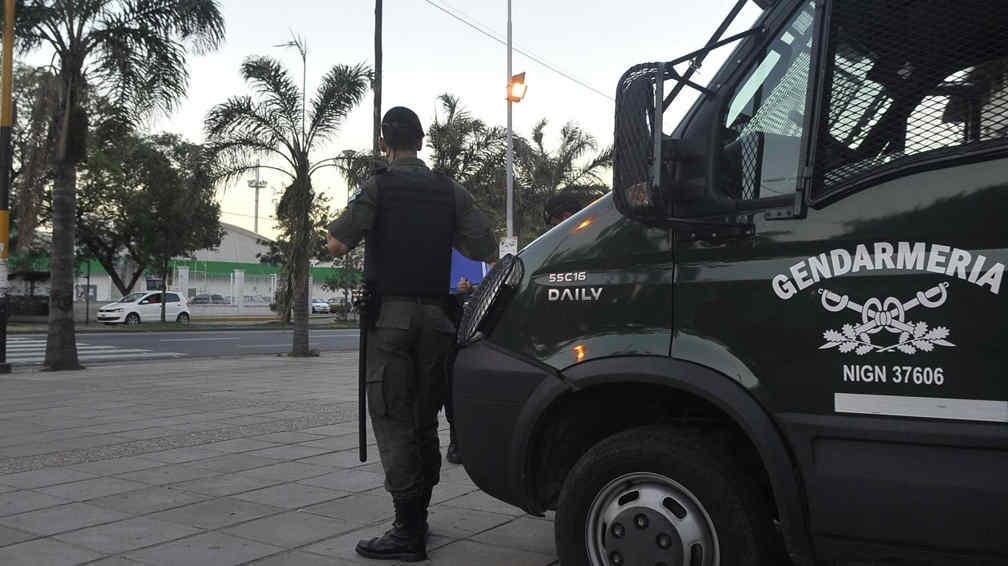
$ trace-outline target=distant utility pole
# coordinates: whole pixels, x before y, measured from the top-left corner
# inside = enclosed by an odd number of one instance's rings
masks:
[[[12,161],[11,132],[13,117],[12,86],[13,46],[15,7],[15,0],[4,0],[4,23],[2,43],[2,72],[0,72],[0,373],[10,373],[10,366],[7,362],[6,350],[9,294],[8,270],[10,221],[9,202]]]
[[[260,190],[267,186],[266,182],[260,180],[260,165],[257,161],[256,170],[256,177],[254,181],[252,180],[248,181],[248,187],[255,189],[254,216],[254,232],[259,235],[259,210]]]
[[[374,100],[373,123],[373,153],[376,157],[380,153],[379,142],[381,130],[382,62],[382,0],[375,0],[375,62],[373,88]]]

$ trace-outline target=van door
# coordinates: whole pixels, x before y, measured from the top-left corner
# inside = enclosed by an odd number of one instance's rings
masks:
[[[954,553],[1008,554],[1008,425],[1008,379],[1003,345],[1008,339],[1008,310],[1003,281],[1008,249],[1008,49],[1008,13],[981,1],[943,2],[828,3],[828,42],[809,51],[822,82],[809,98],[804,97],[817,83],[804,74],[804,55],[784,48],[793,30],[780,32],[723,93],[718,186],[744,209],[758,208],[761,198],[787,190],[805,190],[809,208],[804,218],[776,219],[755,215],[752,235],[730,238],[700,235],[676,241],[680,277],[676,295],[674,356],[702,356],[747,387],[775,417],[791,442],[808,494],[811,525],[818,551],[837,557],[873,542],[884,548],[923,547]]]

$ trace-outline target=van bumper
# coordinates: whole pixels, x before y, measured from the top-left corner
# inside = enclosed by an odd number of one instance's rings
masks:
[[[525,460],[529,429],[537,415],[526,409],[530,399],[539,387],[547,381],[562,384],[553,369],[526,360],[485,341],[481,341],[459,350],[455,363],[452,382],[456,439],[465,469],[478,487],[490,495],[534,513],[535,504],[528,500],[526,493]]]

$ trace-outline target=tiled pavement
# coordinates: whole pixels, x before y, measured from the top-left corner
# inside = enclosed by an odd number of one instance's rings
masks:
[[[332,355],[314,359],[255,357],[240,359],[153,361],[149,363],[95,367],[82,372],[50,373],[19,371],[0,380],[0,565],[55,566],[75,564],[221,566],[241,564],[305,566],[372,563],[353,554],[355,541],[384,531],[392,514],[391,500],[381,487],[382,475],[373,444],[369,464],[357,462],[356,409],[356,356]],[[431,565],[539,565],[555,564],[552,523],[495,500],[478,491],[461,467],[445,465],[431,512]]]

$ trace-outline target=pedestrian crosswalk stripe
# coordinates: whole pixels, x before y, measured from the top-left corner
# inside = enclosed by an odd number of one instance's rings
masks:
[[[84,361],[119,360],[132,359],[160,359],[185,357],[187,354],[172,352],[156,352],[148,349],[120,347],[104,345],[92,345],[82,342],[77,343],[78,358]],[[13,364],[33,364],[45,362],[46,339],[26,339],[12,338],[7,343],[7,362]]]
[[[141,355],[135,353],[117,354],[93,355],[78,354],[78,359],[95,361],[125,359],[138,359],[142,360],[151,359],[160,359],[184,357],[186,354],[174,353],[149,352]],[[8,363],[42,363],[45,359],[44,353],[41,355],[26,357],[14,357],[8,356]]]

